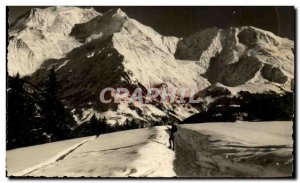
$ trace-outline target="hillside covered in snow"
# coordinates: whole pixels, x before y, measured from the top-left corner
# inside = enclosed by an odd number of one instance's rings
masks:
[[[292,133],[292,122],[278,122],[216,123],[184,125],[180,125],[176,136],[175,147],[175,152],[167,148],[168,144],[166,136],[166,126],[154,127],[155,128],[131,130],[101,135],[98,137],[93,136],[28,147],[7,151],[7,172],[8,176],[24,177],[62,177],[66,176],[71,177],[215,177],[288,177],[292,175],[293,169],[293,162],[292,148],[293,144]]]
[[[294,41],[279,37],[270,32],[249,26],[239,27],[230,27],[225,29],[213,28],[202,30],[186,38],[180,38],[161,35],[153,29],[129,17],[120,9],[111,10],[101,14],[92,9],[72,7],[52,7],[43,9],[33,9],[11,25],[9,32],[8,59],[8,74],[13,75],[19,73],[35,85],[41,87],[47,76],[49,68],[54,67],[57,78],[62,88],[59,92],[60,97],[79,124],[90,119],[95,113],[98,118],[107,118],[110,123],[123,123],[127,119],[134,119],[148,123],[160,121],[165,117],[177,120],[183,120],[208,108],[217,98],[239,96],[239,92],[246,91],[253,93],[271,93],[275,96],[281,96],[288,92],[293,92],[294,80]],[[172,88],[179,88],[184,87],[196,90],[198,98],[201,102],[197,105],[170,103],[161,103],[155,100],[148,104],[140,103],[129,104],[125,102],[118,104],[103,104],[98,99],[101,89],[114,86],[138,87],[145,88],[166,86]]]

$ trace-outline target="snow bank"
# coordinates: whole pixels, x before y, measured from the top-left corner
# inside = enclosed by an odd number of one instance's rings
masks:
[[[275,121],[273,122],[252,122],[230,123],[214,123],[192,124],[186,124],[182,127],[189,129],[194,130],[206,135],[214,136],[214,138],[219,138],[225,141],[241,143],[245,145],[253,146],[280,145],[286,145],[292,148],[293,142],[292,136],[293,130],[293,122],[283,122]]]
[[[131,175],[131,176],[138,177],[173,177],[177,175],[174,171],[173,166],[173,162],[175,158],[175,153],[171,150],[166,147],[170,144],[168,144],[168,135],[165,131],[166,127],[157,127],[154,129],[158,130],[156,137],[154,138],[138,152],[140,154],[139,158],[135,160],[132,164],[132,166],[137,167],[137,172],[132,174]]]
[[[125,177],[129,174],[134,171],[134,167],[130,166],[130,164],[137,156],[137,151],[141,146],[145,145],[148,138],[152,133],[152,131],[147,129],[142,129],[140,130],[131,130],[100,135],[99,137],[85,144],[71,153],[62,160],[55,162],[48,166],[43,167],[29,174],[29,176],[64,177],[62,176],[75,177]]]
[[[86,143],[73,151],[59,160],[36,169],[27,174],[29,176],[64,177],[62,176],[75,177],[126,177],[130,176],[137,177],[152,177],[156,176],[163,177],[170,177],[175,176],[172,163],[174,159],[174,152],[170,150],[164,145],[162,141],[167,139],[163,130],[163,128],[151,128],[149,129],[140,129],[124,131],[101,135],[97,138]]]
[[[293,169],[293,149],[291,146],[293,142],[292,135],[292,122],[243,122],[241,123],[212,123],[202,124],[182,125],[178,131],[176,143],[176,158],[174,162],[174,168],[177,176],[182,177],[288,177],[292,175]]]

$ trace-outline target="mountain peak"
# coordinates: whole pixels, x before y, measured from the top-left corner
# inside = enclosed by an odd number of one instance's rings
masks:
[[[51,29],[51,27],[55,26],[58,24],[64,24],[69,25],[73,27],[75,24],[87,22],[88,21],[96,16],[100,15],[100,13],[99,13],[92,8],[82,8],[74,7],[58,6],[54,6],[56,7],[38,8],[34,8],[29,11],[28,11],[21,17],[15,20],[15,22],[11,24],[10,30],[10,34],[12,33],[19,32],[29,27],[35,27],[39,29]]]
[[[84,23],[102,14],[100,14],[90,7],[90,9],[74,7],[50,7],[46,8],[35,8],[27,12],[21,17],[17,19],[11,26],[9,33],[10,39],[8,49],[10,50],[8,53],[8,72],[12,75],[16,74],[18,71],[21,76],[33,73],[36,69],[40,67],[41,63],[45,60],[53,58],[61,58],[72,49],[81,45],[77,40],[69,36],[69,34],[76,23],[77,24]]]
[[[127,14],[119,8],[115,8],[115,9],[108,10],[105,14],[109,14],[115,16],[113,15],[118,15],[123,17],[127,16]]]
[[[110,36],[116,32],[120,31],[125,21],[129,19],[125,12],[124,12],[120,9],[111,9],[106,12],[102,15],[100,17],[100,15],[89,21],[85,23],[75,25],[70,34],[70,35],[75,37],[75,38],[81,42],[89,42],[94,39],[104,39]]]

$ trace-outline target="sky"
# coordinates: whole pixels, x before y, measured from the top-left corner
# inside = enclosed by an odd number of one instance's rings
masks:
[[[291,39],[294,39],[295,35],[295,12],[294,7],[290,6],[286,7],[278,7],[274,6],[270,7],[258,6],[260,7],[251,6],[247,7],[219,6],[187,6],[183,7],[175,6],[168,7],[164,6],[142,6],[144,7],[132,6],[115,7],[107,6],[93,6],[96,10],[102,13],[113,8],[120,8],[131,18],[133,18],[143,24],[151,27],[161,34],[167,36],[185,37],[203,29],[213,27],[225,28],[233,26],[253,26],[270,31],[277,35]],[[36,7],[30,6],[15,6],[13,7],[9,7],[10,20],[13,21],[18,17],[25,13],[30,9]]]

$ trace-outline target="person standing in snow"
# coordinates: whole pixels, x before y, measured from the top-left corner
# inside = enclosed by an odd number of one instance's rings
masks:
[[[171,128],[167,127],[169,131],[169,147],[167,148],[174,150],[175,150],[174,139],[175,141],[175,133],[177,132],[177,128],[175,124],[172,124]]]

